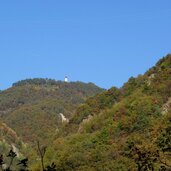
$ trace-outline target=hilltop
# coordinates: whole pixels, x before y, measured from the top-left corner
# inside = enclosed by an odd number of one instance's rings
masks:
[[[70,119],[74,112],[75,108],[80,104],[84,102],[87,98],[105,90],[103,90],[92,83],[75,82],[67,83],[61,81],[57,81],[50,79],[34,78],[36,79],[28,79],[24,80],[14,83],[12,87],[6,90],[0,92],[0,116],[2,121],[17,133],[17,134],[24,142],[29,143],[33,143],[38,140],[50,141],[58,132],[58,131],[62,125],[62,119],[60,114],[63,114],[66,118]]]

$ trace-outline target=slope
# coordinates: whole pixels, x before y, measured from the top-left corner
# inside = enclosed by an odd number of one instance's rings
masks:
[[[141,75],[136,78],[130,78],[128,82],[120,89],[113,88],[94,97],[87,100],[84,105],[81,105],[77,110],[75,114],[64,128],[64,130],[54,142],[54,146],[50,148],[45,159],[49,162],[52,160],[56,161],[57,169],[63,171],[110,171],[108,170],[117,171],[128,171],[163,170],[171,170],[171,109],[171,55],[167,55],[158,62],[155,67],[152,68],[143,75]]]

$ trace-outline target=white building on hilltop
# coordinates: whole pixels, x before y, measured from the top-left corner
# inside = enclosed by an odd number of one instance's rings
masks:
[[[69,80],[67,76],[66,75],[64,81],[65,82],[67,82],[68,84]]]

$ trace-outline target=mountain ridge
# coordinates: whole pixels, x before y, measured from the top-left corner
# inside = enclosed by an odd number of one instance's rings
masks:
[[[83,170],[86,171],[90,170],[94,171],[115,170],[127,171],[164,170],[170,170],[171,168],[170,152],[171,146],[171,106],[170,102],[171,92],[171,56],[170,54],[163,58],[153,67],[147,71],[144,75],[140,75],[136,78],[131,77],[123,86],[121,89],[113,88],[99,94],[89,99],[82,105],[78,109],[64,129],[61,135],[54,143],[54,149],[58,155],[55,157],[58,168],[58,170],[65,171],[63,170],[79,171]],[[167,111],[163,114],[163,109],[167,106]]]

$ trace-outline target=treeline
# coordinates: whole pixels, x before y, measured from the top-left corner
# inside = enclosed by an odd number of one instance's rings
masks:
[[[29,85],[27,84],[32,85],[39,85],[37,86],[44,85],[58,85],[62,83],[62,81],[57,81],[53,79],[44,78],[46,79],[42,78],[35,78],[31,79],[27,79],[19,81],[15,83],[14,82],[12,86],[18,86]]]

